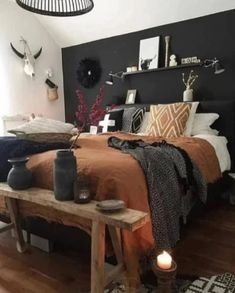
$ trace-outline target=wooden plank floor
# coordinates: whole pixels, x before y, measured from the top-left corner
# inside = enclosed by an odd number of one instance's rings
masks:
[[[223,205],[219,204],[209,208],[199,217],[194,218],[191,222],[187,224],[183,231],[181,240],[178,244],[174,252],[175,258],[178,264],[178,270],[181,274],[201,276],[209,276],[226,272],[230,272],[235,274],[235,206]]]
[[[29,252],[25,254],[20,254],[16,251],[14,242],[9,232],[0,235],[0,293],[74,293],[84,293],[89,292],[90,256],[88,252],[87,254],[68,251],[54,252],[50,254],[45,253],[35,248],[31,248]],[[227,206],[217,206],[210,209],[200,217],[196,218],[186,226],[183,230],[182,240],[178,243],[174,253],[178,263],[179,273],[189,275],[193,275],[208,276],[228,271],[229,272],[235,273],[235,207]]]
[[[63,253],[55,252],[49,254],[35,248],[30,248],[29,252],[20,255],[16,250],[15,245],[10,233],[7,232],[0,235],[0,293],[81,293],[85,293],[89,292],[90,274],[89,260],[90,256],[69,252],[67,253],[63,251]]]

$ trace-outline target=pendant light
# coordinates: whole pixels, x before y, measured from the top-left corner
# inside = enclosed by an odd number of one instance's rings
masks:
[[[24,9],[34,13],[51,16],[61,16],[59,17],[74,16],[81,15],[87,13],[93,9],[94,5],[93,0],[16,0],[17,4]]]

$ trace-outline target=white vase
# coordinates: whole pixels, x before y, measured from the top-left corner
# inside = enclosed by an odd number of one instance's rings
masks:
[[[186,89],[183,93],[183,101],[185,102],[189,102],[193,101],[193,89]]]

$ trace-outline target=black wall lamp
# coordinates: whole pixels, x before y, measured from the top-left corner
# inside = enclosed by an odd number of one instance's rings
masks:
[[[225,69],[217,58],[213,58],[215,59],[207,59],[203,61],[202,66],[207,67],[205,68],[212,67],[214,68],[214,73],[217,74],[223,73],[225,70]]]
[[[113,85],[114,82],[113,77],[120,79],[123,79],[124,77],[123,73],[125,72],[121,71],[116,73],[112,73],[112,70],[109,74],[109,78],[110,79],[106,80],[106,84],[109,85]]]

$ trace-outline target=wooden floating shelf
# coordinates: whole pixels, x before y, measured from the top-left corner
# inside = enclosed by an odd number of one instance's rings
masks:
[[[130,72],[124,72],[123,75],[125,77],[127,76],[140,74],[147,73],[158,72],[162,71],[166,71],[180,69],[195,67],[199,67],[202,66],[202,62],[198,63],[185,64],[176,66],[168,67],[164,67],[153,69],[146,70],[142,70]]]

